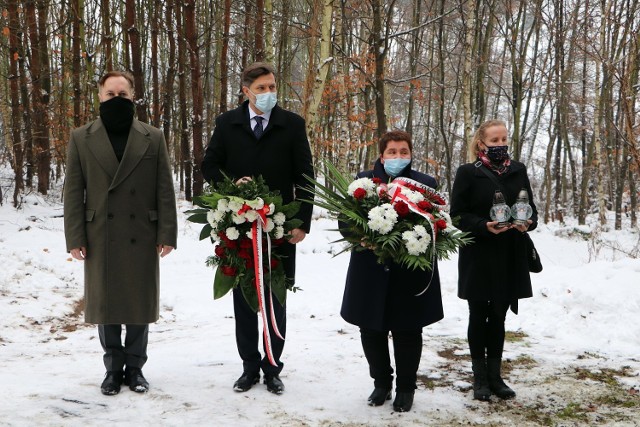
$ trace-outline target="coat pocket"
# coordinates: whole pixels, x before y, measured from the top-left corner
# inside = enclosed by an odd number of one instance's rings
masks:
[[[85,212],[85,222],[92,222],[95,216],[95,210],[90,209],[86,209]]]
[[[153,222],[158,220],[158,214],[157,210],[151,210],[148,212],[149,218],[149,220]]]

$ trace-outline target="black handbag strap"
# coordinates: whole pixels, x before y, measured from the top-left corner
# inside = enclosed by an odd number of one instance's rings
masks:
[[[488,170],[479,159],[474,165],[477,168],[485,174],[499,189],[503,194],[504,195],[506,201],[507,192],[506,194],[505,189],[495,176],[495,175]]]

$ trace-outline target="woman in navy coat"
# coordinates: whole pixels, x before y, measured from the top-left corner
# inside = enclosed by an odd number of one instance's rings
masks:
[[[422,328],[443,319],[443,311],[437,262],[433,266],[433,271],[411,270],[394,263],[379,264],[372,250],[352,251],[348,270],[341,312],[341,316],[348,322],[360,327],[362,346],[369,365],[370,374],[374,381],[374,390],[368,399],[369,406],[379,406],[391,398],[393,375],[388,344],[389,331],[393,337],[394,353],[396,368],[396,397],[393,403],[394,411],[409,411],[412,406],[422,348]],[[378,178],[384,182],[399,176],[407,177],[435,188],[437,183],[434,178],[411,169],[412,142],[409,133],[394,130],[383,135],[379,143],[380,158],[376,160],[373,170],[359,172],[358,177]],[[415,296],[429,285],[428,290],[419,296]]]
[[[479,127],[469,148],[470,158],[477,158],[476,162],[463,165],[458,168],[453,186],[451,198],[451,217],[459,217],[458,229],[471,233],[474,239],[472,244],[461,247],[459,253],[459,266],[458,297],[468,300],[469,314],[468,338],[474,375],[474,399],[489,400],[492,393],[503,399],[513,398],[516,393],[503,382],[500,372],[505,333],[504,319],[509,308],[517,315],[518,299],[532,297],[532,290],[527,261],[525,233],[537,226],[537,213],[525,165],[509,158],[506,124],[498,120],[489,120]],[[494,191],[502,190],[507,205],[513,206],[522,188],[527,191],[533,215],[525,226],[512,224],[498,228],[498,222],[490,219],[489,212],[492,206]],[[493,175],[500,185],[496,185],[485,172]]]

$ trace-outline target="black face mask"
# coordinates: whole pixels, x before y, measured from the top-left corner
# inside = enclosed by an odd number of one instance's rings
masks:
[[[100,117],[107,131],[112,132],[124,132],[130,129],[134,116],[135,110],[133,101],[127,98],[117,96],[100,104]]]
[[[509,159],[508,146],[504,145],[505,146],[497,146],[487,147],[486,155],[492,162],[497,163],[501,162],[507,159]]]

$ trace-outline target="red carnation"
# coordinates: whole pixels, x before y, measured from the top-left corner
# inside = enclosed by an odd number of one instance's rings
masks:
[[[251,257],[251,252],[246,249],[239,249],[238,252],[238,256],[241,258],[246,259],[250,259]]]
[[[225,242],[229,240],[226,235],[223,231],[219,231],[217,234],[220,238],[221,240],[225,241]]]
[[[251,248],[252,246],[252,242],[251,240],[247,238],[244,238],[240,240],[239,247],[242,248]]]
[[[433,205],[428,201],[424,200],[417,203],[418,208],[419,208],[426,211],[430,211],[433,207]]]
[[[372,180],[374,184],[378,185],[382,183],[382,180],[380,178],[374,177],[373,176]]]
[[[394,208],[400,217],[404,217],[408,215],[410,211],[410,210],[407,204],[401,201],[399,201],[393,205]]]
[[[444,219],[440,219],[435,222],[435,226],[438,230],[442,230],[446,229],[447,225],[446,221]]]
[[[252,258],[250,258],[245,260],[245,265],[247,269],[252,269],[254,266],[254,262]]]
[[[354,192],[353,197],[358,200],[361,200],[365,198],[367,193],[365,192],[367,191],[361,188],[357,188]]]
[[[270,263],[271,269],[275,269],[279,265],[279,261],[275,258],[272,258]]]
[[[225,255],[225,249],[223,246],[219,245],[215,247],[214,251],[215,255],[221,258],[223,258]]]
[[[229,266],[222,266],[220,267],[223,274],[227,276],[235,276],[237,272],[237,270],[235,267]]]
[[[233,240],[226,239],[224,242],[225,246],[230,249],[236,249],[238,248],[238,244],[237,240]]]

